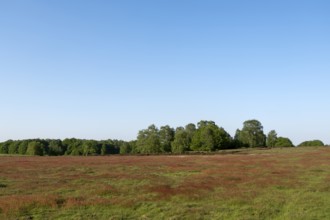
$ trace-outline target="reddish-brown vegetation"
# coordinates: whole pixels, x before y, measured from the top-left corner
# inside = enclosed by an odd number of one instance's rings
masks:
[[[6,214],[19,211],[32,205],[45,206],[52,208],[69,208],[77,206],[99,205],[103,204],[129,206],[137,202],[148,201],[167,200],[174,196],[182,196],[187,198],[196,199],[206,196],[212,196],[216,198],[229,198],[250,199],[255,197],[268,187],[286,187],[295,188],[304,183],[304,178],[300,178],[307,172],[323,172],[319,168],[329,169],[330,163],[330,149],[320,148],[311,152],[303,153],[281,153],[265,154],[235,155],[149,156],[65,157],[1,157],[0,164],[0,176],[1,186],[0,209],[2,213]],[[329,190],[326,186],[323,190]],[[326,176],[329,181],[330,176]]]

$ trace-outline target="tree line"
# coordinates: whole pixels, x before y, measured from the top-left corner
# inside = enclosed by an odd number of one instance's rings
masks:
[[[32,155],[37,155],[41,156],[46,155],[52,156],[69,155],[99,155],[118,154],[120,151],[120,147],[126,142],[121,140],[107,140],[103,141],[89,140],[78,139],[74,138],[64,139],[63,141],[58,139],[40,139],[18,140],[16,141],[10,140],[0,143],[0,154],[9,154]]]
[[[169,153],[180,154],[188,152],[211,152],[228,149],[266,147],[295,147],[288,137],[278,137],[276,130],[271,130],[267,135],[264,133],[262,124],[256,119],[244,121],[242,129],[237,129],[234,137],[231,137],[229,133],[223,128],[218,126],[214,121],[208,121],[202,120],[196,124],[190,123],[183,127],[172,128],[168,125],[159,128],[154,125],[150,125],[149,127],[138,132],[137,139],[132,141],[114,140],[104,140],[100,141],[70,138],[62,140],[54,139],[10,140],[0,143],[0,154],[43,155],[55,156],[64,155],[98,155],[121,154],[160,154]],[[303,142],[297,146],[324,146],[323,142],[319,140],[312,140]]]

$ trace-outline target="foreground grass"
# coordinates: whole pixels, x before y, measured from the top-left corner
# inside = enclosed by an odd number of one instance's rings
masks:
[[[330,219],[330,148],[300,148],[242,151],[226,155],[152,156],[71,157],[0,157],[0,219]]]

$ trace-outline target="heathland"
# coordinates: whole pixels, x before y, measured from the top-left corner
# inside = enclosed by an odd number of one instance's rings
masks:
[[[249,149],[223,150],[216,154],[198,155],[119,156],[121,155],[80,157],[64,156],[53,157],[23,156],[0,156],[0,219],[7,219],[330,219],[330,147],[298,147],[296,148]]]

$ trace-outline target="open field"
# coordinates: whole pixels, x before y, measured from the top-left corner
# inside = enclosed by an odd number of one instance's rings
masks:
[[[4,156],[0,157],[0,219],[330,219],[330,148],[297,148],[243,151],[224,155],[152,156],[66,157],[34,157]]]

